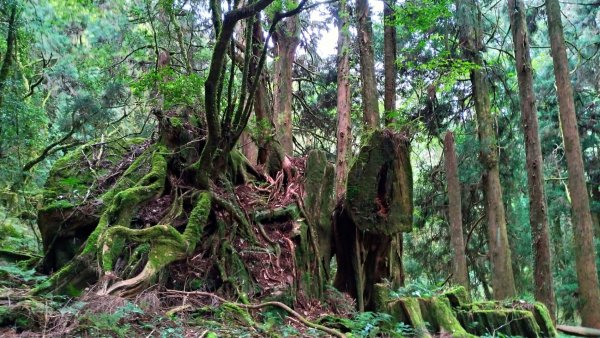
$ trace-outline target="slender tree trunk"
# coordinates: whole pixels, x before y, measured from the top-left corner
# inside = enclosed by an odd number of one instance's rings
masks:
[[[389,124],[391,122],[390,115],[396,108],[396,52],[396,28],[393,23],[394,17],[394,8],[396,1],[394,0],[384,0],[384,72],[385,76],[384,85],[384,108],[385,124]]]
[[[270,139],[270,135],[275,129],[270,109],[267,86],[267,81],[264,77],[266,73],[262,73],[254,101],[254,109],[257,125],[257,144],[258,148],[257,159],[257,164],[266,164],[268,160],[271,149]],[[263,30],[259,19],[257,18],[253,25],[253,47],[252,45],[253,54],[251,71],[255,72],[258,67],[258,61],[260,57],[264,43]]]
[[[397,52],[396,43],[397,37],[395,24],[393,23],[395,10],[396,0],[384,0],[384,95],[384,123],[386,125],[392,122],[390,116],[396,109],[396,58]],[[391,248],[389,252],[390,270],[388,273],[393,283],[393,287],[398,287],[404,285],[404,272],[402,263],[403,245],[403,233],[394,234],[391,244]],[[408,152],[404,155],[408,158],[410,149],[408,145],[402,149]]]
[[[12,66],[14,55],[14,48],[16,40],[17,25],[16,21],[17,15],[17,8],[16,1],[12,3],[10,10],[10,14],[8,22],[8,29],[6,39],[6,49],[4,57],[2,64],[0,68],[0,108],[3,104],[4,92],[9,75],[10,67]],[[0,157],[4,156],[2,146],[2,132],[3,126],[0,125]]]
[[[274,36],[277,59],[275,64],[274,97],[273,109],[276,117],[276,125],[278,138],[283,148],[286,155],[293,156],[292,115],[292,75],[296,49],[300,41],[299,37],[300,27],[299,17],[296,15],[281,22]]]
[[[357,30],[358,34],[358,41],[360,60],[360,71],[362,83],[363,118],[366,129],[374,129],[379,128],[380,120],[379,115],[378,96],[374,62],[373,39],[372,24],[370,16],[370,10],[368,0],[356,0],[356,12],[358,24]]]
[[[547,208],[544,189],[543,170],[543,161],[540,140],[538,133],[538,123],[536,103],[533,81],[533,71],[529,49],[529,38],[526,23],[526,16],[525,7],[522,0],[508,0],[508,4],[516,63],[519,91],[522,122],[525,139],[529,200],[530,223],[533,241],[532,245],[535,259],[534,264],[534,289],[535,299],[545,304],[554,320],[556,309],[552,278],[550,244]]]
[[[349,85],[349,42],[350,38],[349,27],[349,17],[346,0],[341,0],[339,5],[338,16],[338,40],[337,63],[337,113],[338,117],[337,134],[336,173],[336,198],[338,199],[345,193],[349,154],[351,143],[350,88]]]
[[[574,231],[576,268],[579,285],[580,302],[579,307],[583,325],[589,327],[600,328],[600,293],[598,277],[595,262],[595,251],[593,243],[592,220],[587,189],[585,179],[581,147],[579,138],[573,93],[569,75],[568,61],[565,46],[560,7],[558,0],[546,0],[546,6],[551,48],[559,105],[560,119],[567,162],[568,180],[568,187],[571,195],[572,213],[572,220]]]
[[[590,191],[592,203],[596,205],[596,209],[591,211],[592,215],[592,220],[594,225],[593,230],[595,238],[600,238],[600,154],[598,154],[598,149],[596,149],[596,156],[593,161],[593,166],[598,169],[593,173],[595,174],[590,174]]]
[[[465,246],[463,238],[461,200],[461,191],[458,173],[458,167],[455,148],[453,133],[449,131],[445,134],[444,143],[444,154],[448,188],[448,195],[449,203],[448,210],[450,222],[450,233],[452,248],[454,252],[453,259],[453,280],[456,284],[464,286],[468,291],[469,287],[469,282],[465,251]]]
[[[500,182],[496,139],[490,107],[489,90],[485,75],[485,68],[481,54],[483,50],[482,40],[481,17],[478,11],[476,0],[457,0],[457,7],[459,22],[461,47],[467,60],[479,67],[471,70],[471,77],[472,89],[478,126],[478,133],[480,145],[480,161],[483,167],[483,176],[485,203],[485,208],[488,226],[488,236],[489,256],[492,268],[492,285],[495,299],[504,299],[514,296],[516,292],[511,262],[511,254],[507,234],[505,214],[502,197],[502,191]]]
[[[566,264],[564,257],[565,257],[564,250],[563,235],[560,212],[558,213],[550,224],[551,228],[552,235],[551,237],[553,241],[553,249],[555,254],[554,258],[553,263],[557,265],[558,269],[563,270]]]

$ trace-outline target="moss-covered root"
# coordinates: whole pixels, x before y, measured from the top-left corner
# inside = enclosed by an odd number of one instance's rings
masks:
[[[111,266],[116,258],[110,248],[115,241],[133,241],[139,243],[148,243],[150,247],[148,255],[148,261],[141,272],[135,277],[117,282],[109,286],[107,285],[97,293],[102,294],[113,294],[121,296],[130,296],[138,292],[143,287],[153,282],[158,273],[164,268],[174,261],[185,258],[193,253],[199,240],[202,231],[206,223],[212,206],[210,192],[202,192],[195,206],[190,215],[185,231],[181,235],[173,226],[160,224],[146,229],[131,229],[121,226],[113,227],[107,230],[102,243],[102,261],[104,266]],[[109,270],[106,274],[110,276],[111,272]]]
[[[84,249],[66,265],[53,275],[44,283],[33,290],[32,294],[41,294],[49,292],[55,292],[62,293],[77,289],[86,280],[82,277],[90,278],[96,271],[93,261],[97,257],[102,263],[101,244],[102,238],[109,226],[113,225],[117,228],[126,228],[130,225],[130,221],[136,206],[161,193],[165,185],[167,166],[165,155],[166,149],[162,146],[158,146],[153,150],[147,150],[151,156],[151,167],[148,173],[135,182],[132,178],[149,157],[142,155],[137,158],[112,188],[102,196],[105,207],[98,224],[87,240]],[[114,239],[110,250],[113,256],[118,256],[124,244],[123,240]],[[104,270],[112,269],[112,263]]]

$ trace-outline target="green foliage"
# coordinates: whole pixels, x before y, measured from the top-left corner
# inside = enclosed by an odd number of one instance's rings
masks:
[[[393,23],[398,26],[408,30],[413,33],[416,32],[429,30],[433,26],[441,19],[448,18],[451,16],[450,7],[453,3],[453,1],[445,0],[413,0],[407,1],[395,9],[395,19]]]
[[[83,322],[87,322],[89,327],[88,329],[90,334],[95,335],[109,335],[122,338],[123,337],[128,337],[131,326],[128,322],[131,321],[133,316],[143,314],[144,312],[134,304],[130,302],[126,302],[124,305],[118,308],[112,313],[91,313],[85,314],[82,320]]]
[[[413,281],[412,281],[407,285],[396,290],[391,291],[390,295],[392,298],[409,297],[428,298],[438,296],[448,289],[441,285],[443,283],[436,284],[427,279],[418,279]]]
[[[199,105],[203,97],[203,88],[205,79],[200,75],[195,73],[187,75],[182,75],[177,73],[171,68],[161,68],[158,72],[154,71],[146,73],[140,76],[139,79],[132,83],[131,87],[133,94],[141,99],[153,90],[157,90],[162,96],[162,104],[164,109],[168,110],[178,106],[184,106],[195,107]]]
[[[26,283],[30,282],[37,283],[45,281],[48,277],[47,276],[38,274],[34,269],[24,269],[16,265],[0,265],[0,284],[9,284],[7,286],[11,286],[11,280],[17,279],[21,280]]]

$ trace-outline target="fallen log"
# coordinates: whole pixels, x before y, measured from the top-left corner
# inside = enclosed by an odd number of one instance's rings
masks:
[[[600,330],[598,329],[578,326],[558,325],[557,326],[557,330],[571,335],[585,337],[600,337]]]

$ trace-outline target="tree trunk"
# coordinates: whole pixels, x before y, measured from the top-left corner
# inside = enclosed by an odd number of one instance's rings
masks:
[[[496,138],[493,126],[494,121],[490,109],[489,91],[485,73],[485,67],[481,55],[484,48],[482,44],[483,33],[481,27],[481,18],[478,12],[476,0],[457,0],[457,8],[459,23],[461,48],[466,59],[478,67],[470,71],[472,87],[478,126],[478,133],[480,145],[480,161],[483,167],[483,176],[486,216],[487,214],[489,255],[492,268],[492,285],[495,299],[502,299],[514,296],[516,292],[511,262],[511,254],[508,242],[506,224],[498,166]]]
[[[595,251],[593,243],[592,221],[588,193],[585,181],[585,177],[572,88],[569,76],[568,61],[565,46],[560,7],[558,0],[546,0],[546,6],[551,48],[559,105],[560,119],[567,163],[568,179],[568,187],[571,195],[572,213],[572,222],[574,230],[576,268],[579,285],[580,303],[579,307],[583,325],[589,327],[600,328],[600,294],[598,277],[595,262]]]
[[[338,199],[345,193],[346,185],[347,170],[352,137],[351,133],[350,98],[349,75],[349,17],[346,0],[341,0],[339,5],[338,20],[337,83],[337,113],[338,117],[337,128],[336,174],[336,183],[335,187],[336,197]]]
[[[258,150],[257,157],[257,163],[266,166],[266,172],[270,173],[271,169],[276,170],[282,166],[281,161],[284,154],[280,154],[281,148],[277,142],[272,136],[276,131],[273,114],[269,100],[269,96],[266,76],[268,76],[267,72],[262,72],[256,91],[254,103],[254,111],[256,118],[256,138]],[[263,32],[260,20],[256,19],[253,25],[253,38],[254,42],[252,47],[253,55],[251,62],[251,72],[258,72],[258,64],[264,45],[264,39]]]
[[[4,92],[8,79],[10,68],[13,62],[14,52],[14,47],[16,39],[17,25],[17,4],[15,0],[10,8],[10,16],[8,21],[8,25],[6,41],[6,49],[4,57],[2,64],[0,68],[0,108],[2,107],[4,98]],[[0,157],[4,156],[3,150],[2,139],[2,132],[3,126],[0,125]]]
[[[444,140],[444,151],[445,163],[448,186],[448,195],[449,203],[448,210],[450,222],[450,233],[452,248],[454,252],[453,259],[453,280],[456,284],[464,286],[466,290],[469,290],[469,282],[465,251],[465,246],[463,238],[461,202],[461,191],[458,173],[458,168],[453,135],[450,131],[446,133]]]
[[[552,276],[549,231],[546,200],[544,190],[543,163],[541,147],[538,131],[538,123],[536,103],[533,81],[533,70],[529,50],[529,40],[527,28],[525,7],[522,0],[508,0],[508,4],[515,54],[519,90],[521,114],[525,140],[529,199],[530,223],[533,241],[532,245],[535,258],[534,265],[534,292],[536,300],[545,304],[554,321],[555,319],[556,307],[553,287]]]
[[[394,17],[394,7],[397,1],[393,0],[384,0],[384,71],[385,75],[384,88],[384,111],[385,116],[384,120],[386,125],[392,122],[390,115],[396,110],[396,28],[393,23]]]
[[[274,36],[276,53],[274,87],[274,99],[273,108],[276,119],[276,126],[278,138],[286,155],[293,156],[292,113],[292,98],[293,88],[292,75],[296,49],[299,43],[300,24],[298,16],[293,16],[284,20],[279,26]]]
[[[377,84],[375,74],[372,25],[370,15],[370,10],[368,0],[356,0],[356,12],[358,24],[357,30],[358,34],[358,41],[360,60],[360,71],[362,83],[363,118],[366,129],[374,129],[379,128],[380,121],[379,114]]]
[[[252,140],[248,132],[244,131],[241,135],[239,140],[241,151],[248,160],[253,165],[257,164],[258,150],[256,144]]]
[[[410,231],[412,226],[412,174],[407,150],[408,142],[404,136],[387,130],[373,132],[366,141],[349,172],[345,199],[341,200],[334,214],[334,231],[336,254],[338,269],[334,284],[341,292],[347,292],[356,299],[359,311],[375,309],[375,284],[387,280],[394,288],[402,283],[402,274],[399,254],[401,243],[397,243],[397,235],[404,231]]]
[[[396,2],[395,0],[384,0],[384,72],[385,76],[384,83],[384,123],[386,126],[392,122],[391,116],[396,109],[396,74],[397,76],[396,59],[397,51],[396,44],[397,40],[396,27],[393,22]],[[404,273],[402,264],[403,244],[403,233],[401,232],[394,236],[391,246],[390,255],[390,264],[394,269],[396,276],[392,276],[391,280],[397,282],[398,286],[404,285]],[[409,146],[400,148],[404,151],[409,152]],[[409,158],[409,154],[405,153],[406,158]],[[395,273],[391,271],[390,274]]]

